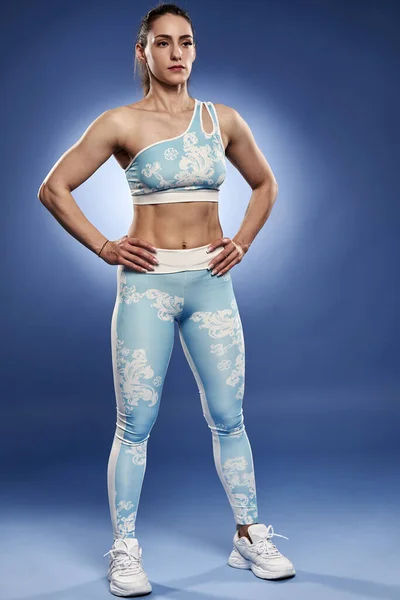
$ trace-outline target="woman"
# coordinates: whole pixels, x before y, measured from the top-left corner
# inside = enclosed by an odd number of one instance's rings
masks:
[[[67,151],[50,172],[40,188],[39,197],[66,230],[110,265],[117,265],[118,290],[111,326],[113,368],[117,410],[117,424],[108,465],[108,491],[114,538],[108,572],[111,593],[121,596],[148,594],[152,589],[142,564],[142,549],[135,535],[135,523],[146,464],[147,442],[158,413],[164,380],[172,350],[176,320],[183,349],[198,385],[204,416],[211,431],[215,465],[235,517],[236,531],[228,563],[231,567],[250,569],[258,578],[273,579],[292,576],[296,573],[291,562],[281,554],[270,539],[276,534],[271,527],[259,522],[252,454],[243,419],[245,356],[242,325],[232,285],[230,271],[243,257],[271,212],[277,193],[276,180],[245,122],[234,109],[190,98],[187,86],[196,53],[191,20],[186,12],[173,4],[164,4],[150,11],[142,20],[136,45],[136,59],[142,71],[143,99],[136,103],[106,111],[92,123],[77,144]],[[135,206],[133,222],[127,235],[116,241],[109,241],[85,218],[70,194],[102,165],[112,154],[125,172]],[[225,155],[235,165],[253,189],[250,204],[238,233],[231,239],[224,237],[218,215],[218,193],[226,173]]]

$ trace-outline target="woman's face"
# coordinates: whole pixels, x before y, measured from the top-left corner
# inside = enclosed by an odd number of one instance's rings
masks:
[[[156,19],[153,23],[151,29],[148,34],[146,47],[142,52],[151,72],[158,80],[171,85],[183,84],[189,78],[196,53],[191,26],[184,17],[170,14],[166,14]],[[178,69],[170,69],[178,64],[184,68]]]

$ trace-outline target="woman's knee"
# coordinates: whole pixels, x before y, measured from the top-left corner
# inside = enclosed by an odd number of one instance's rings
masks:
[[[232,413],[232,411],[220,411],[213,414],[205,415],[206,420],[211,430],[221,435],[232,435],[237,434],[243,431],[245,427],[244,424],[244,417],[242,409],[239,413]]]
[[[125,415],[125,416],[118,414],[116,432],[122,442],[128,445],[140,444],[146,441],[149,437],[151,431],[156,419],[156,415],[152,415],[147,418],[139,418],[133,413],[130,415]]]

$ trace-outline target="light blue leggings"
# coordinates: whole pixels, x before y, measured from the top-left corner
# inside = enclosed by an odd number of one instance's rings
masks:
[[[174,337],[174,321],[178,322],[179,334],[183,350],[197,383],[204,417],[212,433],[213,455],[217,472],[227,495],[236,524],[249,524],[258,522],[256,491],[252,451],[244,425],[242,408],[245,380],[245,350],[242,326],[229,271],[221,276],[212,275],[207,268],[166,273],[142,273],[119,265],[117,269],[117,296],[112,318],[111,331],[113,370],[117,410],[117,425],[109,459],[107,475],[109,502],[114,538],[135,537],[135,525],[140,495],[146,467],[146,454],[149,435],[157,417],[165,378],[173,347]]]

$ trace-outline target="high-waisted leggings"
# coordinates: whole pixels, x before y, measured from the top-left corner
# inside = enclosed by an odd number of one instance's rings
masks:
[[[203,414],[211,433],[214,462],[237,524],[249,524],[258,522],[256,491],[252,451],[245,428],[242,408],[245,383],[245,349],[242,325],[233,288],[230,271],[220,276],[215,275],[207,268],[208,264],[223,248],[219,247],[206,254],[207,245],[190,249],[157,249],[156,255],[160,262],[153,271],[139,272],[119,264],[117,268],[117,295],[111,323],[111,336],[113,371],[117,418],[115,433],[109,458],[107,474],[108,494],[114,540],[123,537],[135,537],[135,526],[139,502],[146,466],[146,455],[149,436],[158,414],[165,378],[173,347],[175,320],[184,353],[197,383]]]

